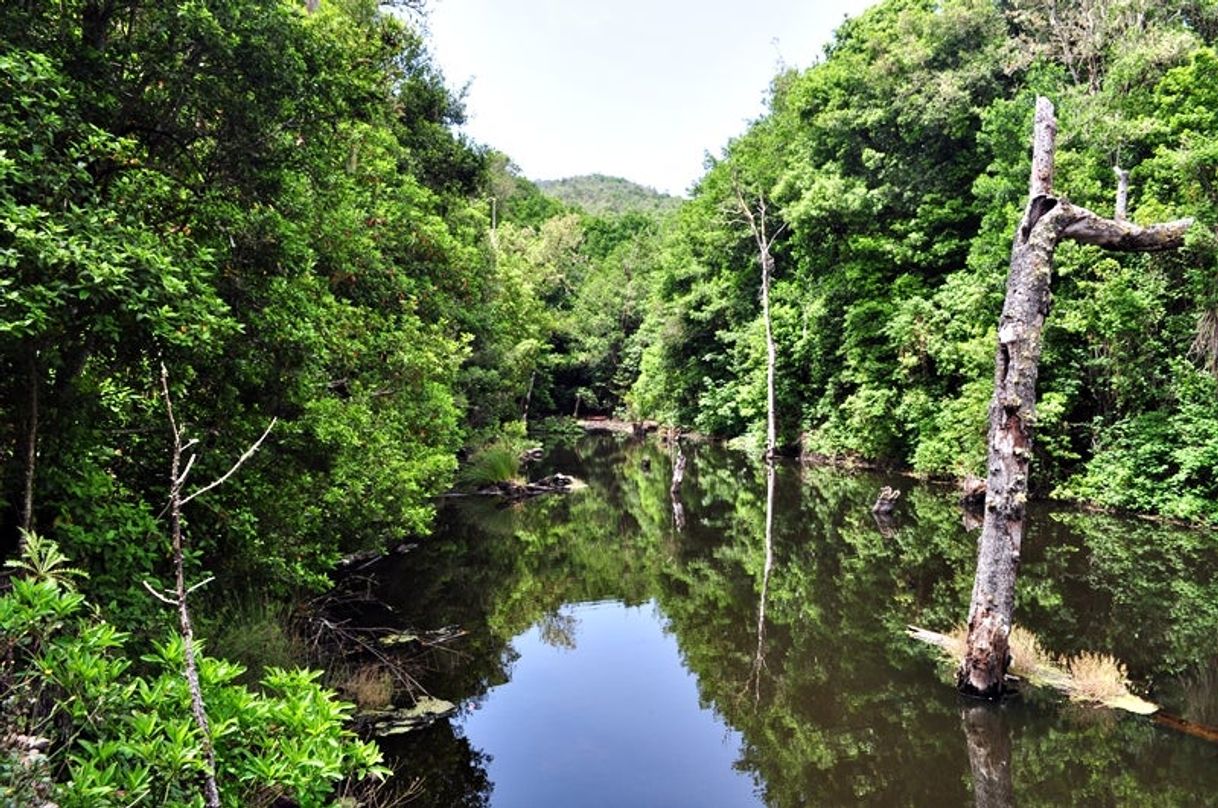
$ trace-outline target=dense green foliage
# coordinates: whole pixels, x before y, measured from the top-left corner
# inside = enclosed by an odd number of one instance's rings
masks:
[[[539,190],[570,205],[597,216],[609,216],[630,213],[665,213],[676,209],[680,204],[680,199],[619,177],[611,177],[600,174],[594,174],[537,182]]]
[[[341,553],[427,530],[432,496],[449,485],[468,412],[497,424],[494,397],[480,389],[489,374],[494,395],[521,396],[510,384],[528,371],[503,370],[503,358],[524,328],[510,281],[497,272],[481,196],[492,175],[485,155],[452,132],[462,113],[410,26],[365,0],[326,3],[313,15],[290,2],[115,3],[8,4],[0,16],[0,296],[0,505],[7,538],[14,538],[31,473],[32,524],[48,529],[93,575],[88,585],[120,609],[148,601],[137,581],[163,571],[166,554],[154,517],[167,491],[168,429],[155,390],[157,360],[167,363],[188,431],[203,439],[194,479],[218,476],[274,415],[280,423],[257,459],[189,514],[199,563],[277,587],[314,584]]]
[[[764,419],[764,345],[752,241],[732,212],[737,189],[767,198],[779,235],[773,301],[781,442],[812,452],[909,466],[931,475],[978,470],[1010,230],[1022,206],[1031,98],[1052,94],[1062,117],[1058,186],[1075,201],[1107,210],[1116,161],[1133,173],[1132,215],[1142,222],[1185,213],[1200,221],[1180,255],[1114,257],[1086,247],[1060,250],[1042,377],[1036,479],[1041,490],[1193,520],[1218,517],[1218,420],[1210,411],[1218,337],[1215,166],[1213,3],[1080,2],[1063,11],[1055,28],[1038,2],[889,0],[843,26],[819,64],[774,78],[769,112],[731,143],[677,212],[656,217],[657,196],[607,177],[534,185],[505,156],[467,143],[451,129],[463,114],[409,23],[365,0],[326,3],[312,15],[288,2],[14,4],[0,14],[0,370],[0,514],[10,539],[31,495],[33,524],[48,529],[93,574],[90,583],[116,609],[147,601],[135,582],[162,572],[166,552],[153,517],[163,496],[167,430],[153,388],[156,361],[168,363],[190,429],[205,438],[197,474],[215,474],[275,415],[281,426],[248,471],[190,514],[198,563],[283,588],[315,584],[340,553],[426,531],[434,494],[450,484],[459,447],[493,440],[506,424],[549,412],[611,412],[670,421],[727,436],[758,432]],[[543,192],[571,196],[581,213]]]
[[[1058,24],[1048,23],[1049,4],[1033,2],[890,0],[845,23],[818,65],[774,79],[769,112],[727,147],[649,257],[648,299],[638,335],[639,373],[625,399],[627,411],[724,435],[759,432],[764,422],[765,351],[755,247],[733,212],[737,185],[768,200],[774,226],[786,225],[776,245],[777,275],[772,294],[777,353],[780,440],[813,453],[905,466],[930,475],[980,472],[994,349],[1012,234],[1026,194],[1033,97],[1047,93],[1060,109],[1057,188],[1075,201],[1102,212],[1112,210],[1117,162],[1132,173],[1131,217],[1143,223],[1188,215],[1198,219],[1184,251],[1169,255],[1121,256],[1073,246],[1059,251],[1042,368],[1034,484],[1039,490],[1194,520],[1218,519],[1218,414],[1213,410],[1218,202],[1214,180],[1214,4],[1121,0],[1057,4]]]
[[[0,800],[6,805],[41,805],[51,799],[64,808],[145,805],[194,805],[199,797],[198,781],[204,766],[203,745],[191,711],[187,684],[181,675],[183,643],[175,636],[142,657],[140,674],[123,653],[126,635],[96,616],[72,582],[75,571],[65,566],[55,547],[33,538],[21,574],[0,601],[0,729],[6,740],[0,750]],[[233,682],[243,670],[225,661],[202,657],[199,676],[208,708],[224,805],[232,806],[269,805],[280,795],[302,806],[326,806],[337,780],[385,773],[375,744],[360,741],[343,726],[351,710],[317,683],[319,672],[268,670],[257,693]],[[48,746],[32,754],[16,754],[13,738],[37,739]]]

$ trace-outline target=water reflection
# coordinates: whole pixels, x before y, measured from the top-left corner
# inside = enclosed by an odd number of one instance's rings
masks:
[[[756,630],[757,643],[752,675],[754,697],[755,703],[760,704],[760,694],[761,674],[765,664],[766,606],[770,579],[773,568],[773,516],[776,470],[773,458],[767,457],[766,462],[766,499],[764,541],[765,558],[758,601]]]
[[[680,492],[686,526],[678,531],[674,519],[669,455],[657,447],[603,438],[550,453],[550,465],[588,481],[589,489],[574,496],[541,498],[519,509],[497,510],[489,503],[465,500],[447,507],[439,534],[382,576],[382,595],[409,622],[423,626],[459,624],[471,631],[458,657],[442,657],[426,684],[433,693],[477,709],[499,685],[512,686],[533,650],[519,638],[536,631],[539,651],[578,655],[595,633],[572,604],[609,600],[635,606],[653,601],[678,651],[676,666],[694,675],[700,704],[737,732],[733,765],[753,780],[766,805],[959,805],[1004,789],[977,789],[971,733],[991,739],[977,749],[1008,750],[1010,794],[1020,805],[1103,804],[1195,805],[1218,792],[1218,756],[1213,745],[1165,731],[1144,720],[1072,709],[1040,696],[1005,706],[998,735],[964,716],[948,677],[926,651],[903,636],[907,622],[945,630],[967,612],[975,543],[962,526],[955,493],[904,484],[899,518],[878,530],[869,510],[876,489],[894,480],[779,465],[773,475],[744,457],[708,445],[685,445],[688,464]],[[1017,614],[1056,654],[1093,649],[1126,659],[1134,679],[1174,712],[1203,716],[1215,712],[1212,659],[1218,657],[1218,588],[1214,536],[1038,508],[1025,541]],[[426,794],[419,805],[484,804],[495,766],[476,756],[501,753],[437,726],[439,756],[425,736],[392,753],[400,772],[446,783],[444,797]],[[561,709],[587,724],[603,694],[576,682]],[[561,746],[553,726],[517,726],[511,743],[525,743],[534,732]],[[454,790],[478,799],[451,801]]]
[[[569,609],[582,627],[578,650],[550,645],[538,626],[512,641],[519,655],[510,683],[493,689],[458,721],[462,735],[491,754],[486,769],[493,786],[490,803],[498,808],[577,805],[587,808],[645,805],[699,805],[707,808],[757,805],[751,779],[732,768],[741,737],[712,712],[700,706],[696,683],[682,665],[675,640],[665,632],[652,603],[633,608],[612,602],[579,605]]]
[[[1010,731],[1002,708],[992,704],[973,703],[961,707],[961,720],[966,739],[976,808],[1014,808],[1014,791],[1011,769],[1011,746]]]

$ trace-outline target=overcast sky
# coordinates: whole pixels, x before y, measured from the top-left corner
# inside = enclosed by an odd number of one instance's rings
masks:
[[[718,155],[727,141],[763,112],[768,83],[781,65],[807,67],[819,57],[832,32],[847,15],[855,15],[875,0],[485,0],[430,0],[431,48],[451,87],[469,84],[466,131],[475,139],[507,153],[530,179],[552,179],[594,172],[619,176],[674,194],[682,194],[701,173],[705,152]]]

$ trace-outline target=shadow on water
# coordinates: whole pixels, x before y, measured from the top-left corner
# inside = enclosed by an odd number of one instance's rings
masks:
[[[586,629],[575,626],[571,604],[617,602],[629,607],[652,603],[658,628],[675,646],[671,663],[692,674],[698,709],[730,728],[736,744],[732,768],[751,782],[756,801],[768,805],[1198,805],[1218,793],[1218,748],[1121,714],[1070,705],[1049,694],[1033,694],[998,708],[960,702],[941,664],[902,632],[908,622],[946,630],[966,613],[976,547],[951,494],[905,481],[780,465],[767,486],[765,466],[715,446],[691,445],[682,491],[683,529],[674,524],[670,456],[659,447],[596,436],[550,452],[549,465],[587,481],[588,489],[566,497],[543,497],[506,510],[472,498],[445,503],[436,536],[380,574],[380,595],[414,626],[460,625],[470,632],[455,651],[436,655],[425,683],[432,694],[463,704],[461,716],[386,748],[402,778],[425,777],[425,793],[417,805],[496,805],[492,762],[502,749],[481,746],[470,715],[513,699],[512,677],[538,632],[566,654],[582,654]],[[1214,722],[1218,701],[1218,541],[1214,535],[1057,509],[1037,508],[1025,543],[1017,615],[1055,654],[1090,650],[1117,655],[1143,692],[1189,720]],[[893,520],[878,525],[869,511],[876,492],[884,483],[905,489]],[[596,722],[596,689],[571,688],[562,709]],[[540,721],[519,720],[514,737],[558,732]],[[609,771],[621,764],[610,749],[598,751],[597,766]],[[646,716],[637,717],[638,738],[653,731]],[[650,661],[630,658],[605,663],[640,666]]]

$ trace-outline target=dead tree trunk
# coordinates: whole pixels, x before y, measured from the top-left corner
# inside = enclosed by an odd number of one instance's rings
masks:
[[[182,468],[183,455],[196,441],[183,442],[182,431],[174,415],[166,367],[161,366],[162,389],[173,441],[171,460],[168,512],[170,524],[175,580],[173,594],[159,593],[148,583],[143,584],[153,595],[176,609],[183,643],[183,672],[190,693],[192,713],[199,732],[205,762],[203,792],[206,808],[220,808],[221,800],[218,786],[215,753],[198,671],[192,622],[187,603],[188,596],[211,579],[207,579],[190,587],[185,582],[185,559],[182,523],[182,507],[190,501],[226,481],[260,446],[274,426],[275,418],[259,439],[249,447],[226,474],[187,496],[183,496],[183,490],[197,456],[192,454]]]
[[[767,220],[767,206],[764,196],[759,194],[755,212],[752,205],[745,200],[743,192],[737,182],[735,188],[738,210],[750,230],[756,244],[761,272],[761,294],[767,353],[767,431],[765,457],[768,461],[774,457],[776,448],[775,380],[776,350],[772,329],[770,306],[770,286],[775,264],[771,249],[775,241],[784,228],[785,223],[771,234]]]
[[[1129,182],[1129,173],[1118,165],[1114,167],[1114,173],[1117,179],[1117,186],[1116,197],[1114,207],[1114,220],[1120,222],[1126,221],[1127,215]]]
[[[1009,661],[1008,637],[1012,624],[1015,584],[1023,534],[1035,411],[1035,390],[1041,351],[1043,323],[1049,309],[1052,260],[1056,245],[1064,239],[1121,251],[1155,251],[1179,248],[1191,218],[1143,228],[1125,221],[1105,219],[1052,194],[1056,124],[1052,104],[1044,97],[1037,99],[1029,202],[1015,235],[1003,311],[999,323],[994,393],[989,408],[987,487],[984,522],[978,548],[978,560],[968,619],[967,655],[957,675],[958,687],[965,693],[990,698],[1000,697]]]
[[[34,530],[34,491],[37,462],[40,407],[39,400],[39,390],[41,375],[35,350],[27,357],[27,382],[28,388],[25,437],[25,449],[22,499],[20,517],[21,536],[19,540],[19,550],[24,548],[25,534]]]
[[[536,373],[536,369],[534,369],[531,374],[523,406],[522,421],[527,427],[528,421],[528,416],[531,402],[531,398],[534,388]]]

